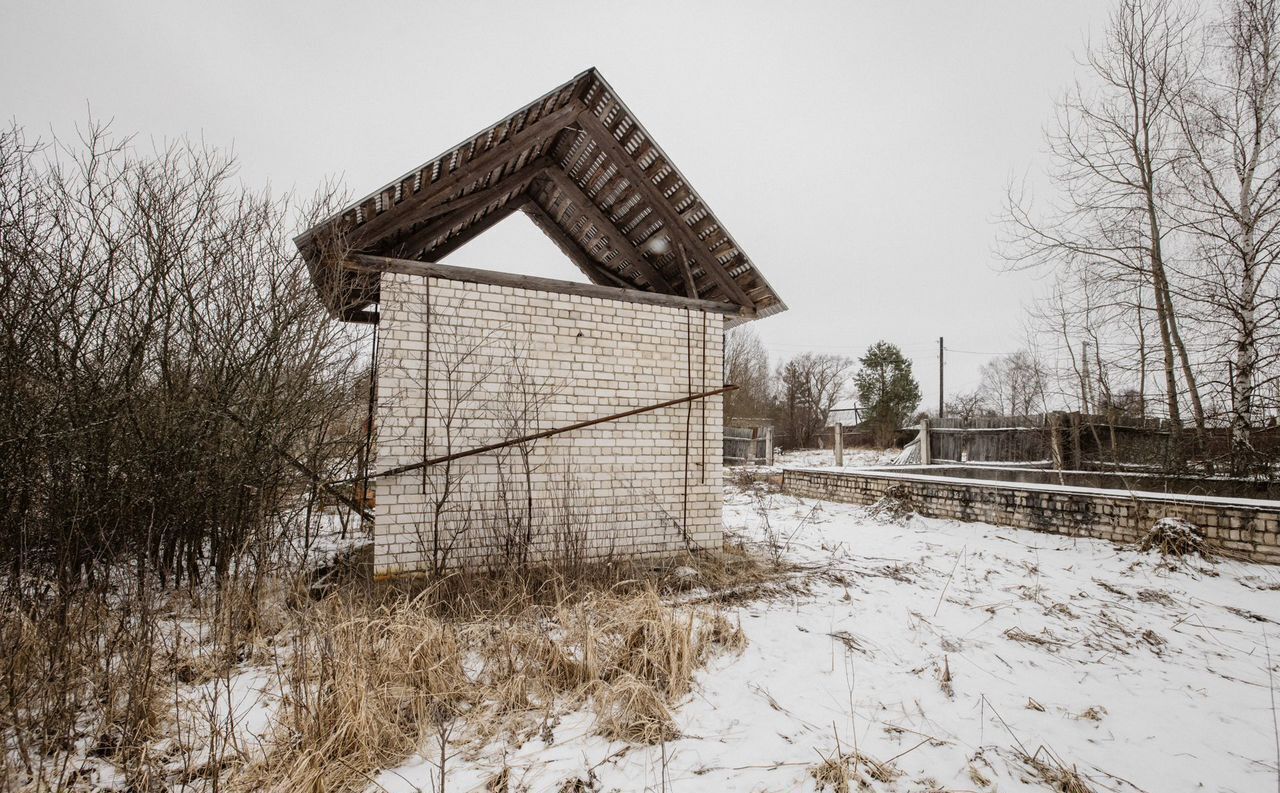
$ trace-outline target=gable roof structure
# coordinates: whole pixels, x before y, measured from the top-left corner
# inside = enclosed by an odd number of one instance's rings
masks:
[[[364,322],[375,316],[363,308],[377,299],[380,274],[366,267],[350,266],[351,254],[435,263],[516,211],[523,211],[594,284],[726,304],[744,321],[786,310],[783,302],[723,225],[597,70],[592,68],[301,234],[295,241],[327,306],[337,317]]]

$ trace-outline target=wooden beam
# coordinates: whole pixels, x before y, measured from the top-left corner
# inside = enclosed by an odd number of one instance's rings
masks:
[[[482,179],[493,169],[514,159],[522,152],[535,146],[545,138],[557,133],[572,122],[582,107],[578,101],[572,101],[564,107],[547,115],[486,152],[459,165],[452,174],[444,176],[432,185],[424,183],[420,189],[352,230],[352,236],[357,241],[371,241],[405,220],[413,209],[433,202],[474,181]],[[448,160],[448,154],[437,159]],[[429,162],[419,172],[430,166]]]
[[[549,177],[554,185],[573,203],[579,214],[583,215],[598,229],[599,233],[607,235],[612,247],[617,248],[645,277],[653,289],[675,294],[675,290],[667,279],[651,264],[647,261],[627,236],[618,229],[581,190],[568,175],[553,168],[549,173]]]
[[[577,117],[603,150],[627,172],[636,188],[646,196],[647,203],[659,214],[666,232],[675,237],[671,242],[684,242],[689,246],[701,268],[718,282],[730,298],[747,307],[753,307],[754,303],[736,282],[712,259],[704,246],[700,244],[687,225],[677,217],[665,199],[653,184],[652,179],[643,172],[614,136],[591,111],[582,111]]]
[[[431,251],[433,258],[441,259],[456,251],[482,233],[503,220],[515,211],[519,209],[529,200],[527,195],[522,195],[510,201],[504,206],[491,212],[483,218],[475,222],[464,231],[456,235]]]
[[[596,284],[607,281],[621,288],[636,288],[636,285],[627,282],[607,268],[589,257],[582,250],[536,200],[529,200],[522,209],[533,223],[588,277]]]
[[[750,309],[733,303],[689,298],[681,296],[581,283],[411,260],[352,253],[341,266],[357,272],[376,273],[387,272],[540,291],[579,295],[609,300],[703,310],[735,317],[751,318],[755,313]]]
[[[341,321],[352,323],[365,324],[377,324],[379,315],[377,311],[363,308],[358,308],[353,306],[349,306],[344,308],[339,312],[338,317]]]
[[[404,241],[392,244],[389,249],[398,251],[408,258],[415,258],[439,235],[496,198],[509,192],[525,187],[545,171],[551,163],[545,158],[540,158],[484,189],[442,205],[443,209],[448,210],[423,227],[412,232]]]
[[[682,270],[685,280],[686,296],[691,297],[698,297],[696,285],[688,259],[687,251],[683,243],[677,242],[677,258]]]

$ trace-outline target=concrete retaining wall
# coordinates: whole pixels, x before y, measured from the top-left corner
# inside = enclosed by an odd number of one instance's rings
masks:
[[[1180,517],[1203,528],[1211,544],[1229,555],[1267,563],[1280,563],[1280,502],[1181,495],[986,481],[877,469],[854,471],[784,470],[782,487],[793,495],[869,505],[890,494],[907,499],[919,514],[929,517],[984,522],[1067,535],[1104,539],[1131,544],[1139,540],[1161,516]]]

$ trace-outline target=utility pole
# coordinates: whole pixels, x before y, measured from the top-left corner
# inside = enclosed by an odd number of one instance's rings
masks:
[[[939,351],[939,380],[938,403],[938,414],[939,418],[945,418],[944,401],[944,338],[940,336],[938,341]]]

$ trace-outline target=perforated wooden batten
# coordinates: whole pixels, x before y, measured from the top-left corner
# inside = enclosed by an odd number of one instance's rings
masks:
[[[358,319],[362,307],[377,299],[379,275],[344,267],[349,251],[432,262],[442,259],[515,211],[523,211],[594,283],[728,303],[743,308],[743,318],[764,317],[787,307],[684,177],[595,68],[589,70],[300,235],[296,240],[329,307],[338,316]]]

